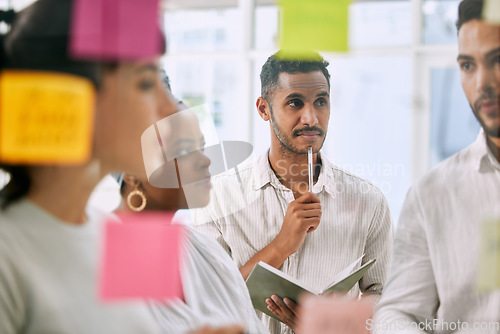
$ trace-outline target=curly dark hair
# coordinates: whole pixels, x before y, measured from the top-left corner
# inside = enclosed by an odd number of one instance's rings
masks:
[[[310,53],[306,60],[292,59],[284,58],[282,55],[283,50],[278,52],[269,57],[263,66],[260,74],[261,84],[261,96],[269,101],[278,82],[279,74],[283,72],[288,73],[306,73],[314,71],[321,71],[327,80],[329,88],[330,86],[330,75],[327,69],[328,63],[319,53],[312,51]]]

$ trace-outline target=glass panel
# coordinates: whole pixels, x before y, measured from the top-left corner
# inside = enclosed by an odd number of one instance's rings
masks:
[[[239,10],[236,8],[224,8],[222,9],[188,10],[170,11],[165,13],[165,30],[168,43],[167,46],[169,54],[197,51],[197,52],[222,51],[233,51],[237,49],[241,33],[239,21]]]
[[[0,169],[0,190],[9,182],[10,178],[9,174]]]
[[[436,164],[464,148],[473,142],[477,136],[480,126],[475,118],[467,100],[463,92],[460,82],[459,70],[455,68],[435,68],[431,70],[431,89],[430,120],[431,124],[430,141],[430,167]]]
[[[411,133],[410,129],[411,111],[411,58],[407,56],[386,56],[382,57],[358,57],[350,59],[336,59],[331,61],[332,85],[332,110],[330,122],[330,134],[325,147],[329,157],[342,168],[370,181],[380,188],[387,198],[393,217],[397,219],[410,182],[410,161]]]
[[[6,10],[12,8],[16,11],[19,11],[23,9],[35,1],[36,0],[0,0],[0,9],[2,10]],[[7,32],[8,28],[7,24],[1,21],[0,26],[0,34],[3,34]]]
[[[354,48],[358,47],[391,46],[409,45],[411,42],[411,6],[410,1],[395,1],[357,2],[350,5],[349,10],[349,39],[350,47]],[[261,6],[256,8],[255,21],[255,47],[258,49],[264,49],[277,48],[279,43],[278,36],[279,8],[276,6]]]
[[[259,115],[256,107],[254,107],[252,114],[253,117],[252,122],[253,126],[252,131],[252,144],[254,148],[254,154],[258,156],[258,155],[262,154],[269,148],[270,144],[270,132],[269,123],[264,121]],[[254,72],[253,79],[254,77],[253,97],[252,101],[254,106],[257,99],[260,95],[261,87],[260,78],[260,74],[262,67],[266,61],[268,57],[258,57],[254,63]]]
[[[371,2],[356,2],[350,5],[349,18],[349,43],[351,48],[360,47],[387,46],[398,46],[411,44],[411,5],[410,1],[375,1]]]
[[[260,6],[256,7],[255,14],[255,49],[272,49],[277,48],[279,43],[278,38],[278,23],[279,11],[278,6]]]
[[[0,0],[0,9],[8,9],[12,7],[15,11],[19,11],[23,9],[32,3],[36,1],[37,0]]]
[[[108,175],[104,177],[94,189],[89,199],[88,204],[89,207],[96,208],[102,211],[107,212],[111,212],[117,209],[121,202],[121,198],[120,193],[119,186],[115,179],[112,176]]]
[[[422,4],[423,26],[422,38],[424,44],[455,44],[457,40],[457,34],[455,24],[457,17],[458,5],[461,0],[424,0]]]
[[[387,198],[394,218],[397,219],[410,182],[410,162],[411,132],[410,128],[411,106],[411,58],[407,56],[389,56],[385,57],[359,57],[347,59],[328,59],[331,64],[329,68],[331,76],[331,112],[329,130],[323,150],[328,159],[342,168],[370,181],[379,187]],[[269,124],[261,119],[255,109],[254,114],[253,144],[255,154],[262,154],[270,145]],[[254,95],[260,96],[259,74],[265,58],[256,60]]]
[[[247,119],[241,115],[238,105],[239,84],[237,76],[239,70],[237,61],[233,60],[207,60],[175,61],[169,60],[165,65],[165,69],[171,80],[172,91],[175,96],[183,101],[187,106],[197,106],[203,104],[207,104],[211,112],[217,131],[220,140],[248,140],[242,136],[246,132],[241,129],[249,127],[240,119]]]

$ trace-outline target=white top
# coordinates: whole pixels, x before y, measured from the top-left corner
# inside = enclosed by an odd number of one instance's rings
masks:
[[[439,333],[461,332],[472,333],[498,333],[500,324],[500,291],[489,293],[479,293],[475,287],[478,264],[478,253],[481,224],[484,219],[500,217],[500,165],[488,149],[484,133],[481,131],[476,141],[470,146],[441,163],[416,182],[409,190],[401,214],[395,241],[393,261],[387,283],[372,327],[379,329],[378,333],[402,333],[401,326],[409,328],[408,332],[422,333],[415,329],[418,322],[422,322],[421,328],[427,331],[434,330]],[[481,326],[488,326],[489,321],[496,322],[490,332],[487,327],[474,328],[476,322]]]
[[[341,170],[330,163],[325,157],[321,156],[322,166],[318,181],[313,187],[313,191],[320,199],[323,211],[318,229],[306,236],[303,246],[286,260],[280,269],[315,289],[320,290],[330,284],[335,275],[363,254],[366,254],[363,263],[376,257],[377,262],[365,275],[357,286],[350,293],[357,296],[360,290],[381,293],[392,248],[392,220],[386,200],[380,190],[367,181]],[[233,259],[239,268],[243,266],[252,256],[271,242],[279,232],[288,206],[294,199],[292,191],[280,183],[271,168],[267,153],[255,160],[251,158],[244,162],[237,168],[213,177],[212,201],[206,208],[196,210],[193,216],[194,226],[218,241]],[[289,330],[287,326],[259,312],[260,317],[272,333],[284,333]]]
[[[269,333],[256,315],[251,302],[248,290],[238,269],[224,250],[214,241],[201,233],[186,227],[186,240],[183,244],[182,252],[185,256],[182,274],[183,290],[185,302],[180,300],[163,303],[152,303],[152,309],[161,325],[163,333],[186,333],[198,329],[207,324],[213,326],[214,328],[237,324],[246,327],[246,333],[259,334]]]
[[[66,334],[70,333],[117,334],[158,333],[157,323],[145,303],[138,302],[104,303],[100,301],[97,295],[99,249],[100,245],[100,229],[102,216],[90,209],[87,213],[89,221],[81,225],[72,225],[61,222],[28,200],[21,200],[0,213],[0,333],[5,334],[21,333]]]

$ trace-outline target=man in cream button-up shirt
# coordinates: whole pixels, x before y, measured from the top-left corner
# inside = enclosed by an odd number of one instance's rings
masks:
[[[379,295],[383,287],[392,245],[392,220],[386,200],[380,190],[370,183],[332,165],[320,151],[326,135],[330,112],[328,63],[319,55],[315,53],[311,62],[281,60],[279,54],[271,56],[263,67],[261,72],[262,96],[257,101],[257,109],[261,118],[270,122],[271,134],[271,146],[268,152],[257,158],[251,158],[241,164],[237,168],[212,178],[213,190],[210,204],[196,213],[194,219],[195,227],[216,239],[226,250],[238,266],[245,279],[258,261],[266,262],[317,290],[327,287],[337,273],[364,254],[363,263],[375,258],[376,262],[349,294],[357,297],[360,291],[366,294]],[[294,303],[286,298],[282,300],[276,296],[269,296],[267,302],[271,311],[284,321],[286,325],[265,315],[259,314],[272,333],[290,332],[295,326]],[[312,147],[314,167],[312,192],[308,192],[308,147]]]
[[[482,18],[483,0],[464,0],[459,6],[458,33],[458,61],[463,89],[475,115],[482,127],[476,141],[471,145],[435,167],[413,185],[409,191],[401,213],[394,248],[393,261],[386,286],[374,321],[369,327],[377,333],[420,333],[424,332],[447,333],[500,333],[500,291],[484,292],[478,291],[477,284],[482,223],[486,220],[500,219],[500,117],[499,106],[500,84],[500,26],[486,23]],[[493,275],[497,268],[491,268]]]

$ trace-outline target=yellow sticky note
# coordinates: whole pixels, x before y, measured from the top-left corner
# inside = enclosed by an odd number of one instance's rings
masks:
[[[490,220],[483,223],[481,234],[480,253],[477,283],[477,287],[479,291],[490,291],[500,288],[500,220]]]
[[[286,57],[297,58],[307,58],[308,51],[312,50],[321,51],[344,52],[348,51],[348,7],[351,0],[280,0],[281,12],[281,23],[280,46]]]
[[[500,24],[500,0],[485,0],[483,8],[483,12],[482,15],[485,21],[492,24]]]
[[[35,71],[5,70],[0,73],[0,161],[18,164],[76,164],[85,162],[90,157],[92,140],[94,112],[95,89],[90,80],[78,76],[53,72]]]

